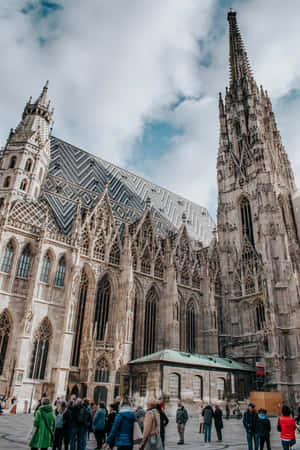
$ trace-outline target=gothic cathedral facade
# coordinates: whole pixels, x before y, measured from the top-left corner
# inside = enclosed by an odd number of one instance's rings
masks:
[[[21,122],[10,134],[0,157],[0,394],[18,397],[20,401],[38,398],[45,389],[52,396],[64,396],[73,392],[90,398],[99,396],[109,401],[121,392],[134,390],[131,362],[167,349],[187,355],[205,355],[223,367],[238,361],[240,371],[259,362],[265,362],[266,372],[263,389],[281,391],[286,399],[292,402],[300,399],[300,310],[299,278],[300,270],[300,197],[297,193],[292,170],[278,131],[267,92],[258,88],[251,72],[234,11],[228,13],[230,44],[230,84],[224,99],[219,98],[220,140],[217,160],[218,202],[217,229],[206,209],[52,136],[50,130],[53,112],[47,99],[47,84],[35,102],[30,98],[24,110]],[[138,392],[148,393],[145,378],[141,377]]]

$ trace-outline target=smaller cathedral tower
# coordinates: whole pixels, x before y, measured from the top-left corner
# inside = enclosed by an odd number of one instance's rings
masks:
[[[50,101],[47,102],[48,80],[36,102],[32,102],[32,97],[30,97],[24,109],[21,121],[15,130],[11,129],[7,142],[1,156],[0,167],[0,195],[6,197],[10,200],[17,198],[24,198],[28,200],[34,200],[38,198],[41,186],[50,161],[50,143],[49,134],[53,111],[50,110]]]

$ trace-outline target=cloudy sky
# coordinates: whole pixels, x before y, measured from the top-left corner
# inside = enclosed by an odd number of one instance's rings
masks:
[[[50,79],[49,93],[55,107],[54,135],[145,177],[209,208],[211,214],[215,216],[216,194],[216,181],[215,168],[219,129],[217,103],[218,91],[224,91],[228,81],[228,32],[226,14],[231,5],[238,13],[238,20],[257,83],[263,84],[270,94],[281,134],[295,171],[297,183],[300,187],[300,153],[297,146],[300,141],[299,115],[300,107],[300,31],[299,26],[300,4],[298,0],[119,0],[59,0],[53,1],[31,0],[12,0],[0,3],[0,43],[1,59],[0,82],[0,144],[4,144],[10,128],[17,125],[25,103],[30,95],[37,97],[45,80]]]

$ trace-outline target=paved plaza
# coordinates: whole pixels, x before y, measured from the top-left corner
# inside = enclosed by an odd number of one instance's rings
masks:
[[[224,420],[224,437],[222,443],[216,442],[216,434],[213,428],[212,440],[212,444],[204,444],[203,440],[203,435],[198,433],[198,420],[195,418],[191,418],[188,423],[186,429],[186,439],[185,447],[191,450],[195,450],[200,448],[215,449],[224,449],[247,450],[247,446],[245,442],[245,435],[241,420],[232,419],[228,421]],[[4,415],[0,417],[0,450],[17,449],[25,449],[29,447],[26,444],[26,438],[31,428],[33,417],[29,415]],[[178,439],[176,430],[176,426],[174,418],[171,419],[167,429],[166,449],[181,448],[177,444]],[[276,430],[276,419],[272,419],[272,450],[281,449],[279,434]],[[87,442],[87,450],[95,449],[96,445],[94,439]],[[295,448],[300,450],[300,434],[299,441]]]

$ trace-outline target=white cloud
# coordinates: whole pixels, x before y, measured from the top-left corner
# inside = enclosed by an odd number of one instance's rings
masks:
[[[183,134],[174,139],[173,151],[163,155],[158,163],[143,169],[144,175],[201,204],[214,206],[216,197],[216,183],[215,168],[218,139],[217,93],[224,90],[228,77],[228,41],[225,9],[215,0],[114,0],[60,1],[64,8],[37,20],[36,12],[24,14],[20,11],[26,2],[19,0],[12,0],[0,11],[0,34],[1,66],[0,77],[1,105],[0,136],[3,144],[10,128],[17,125],[25,102],[29,95],[37,96],[43,82],[50,78],[50,96],[55,105],[55,135],[120,165],[128,164],[134,169],[133,144],[142,134],[146,122],[159,119],[168,120],[171,124],[185,130]],[[296,173],[300,173],[300,159],[297,155],[297,143],[300,139],[297,123],[298,100],[290,106],[278,101],[292,89],[300,89],[300,62],[297,56],[300,38],[297,19],[300,12],[300,4],[294,0],[236,1],[231,5],[238,10],[238,19],[255,77],[270,93],[286,147],[296,168]],[[202,98],[198,101],[188,100],[170,113],[169,107],[179,95]],[[212,64],[208,67],[200,66],[199,61],[206,51],[211,53]],[[216,23],[224,25],[225,34],[213,28]],[[204,41],[204,50],[200,50],[198,40]],[[40,38],[47,39],[45,45],[40,46]],[[36,6],[39,0],[29,2]],[[221,19],[215,14],[225,14]]]

